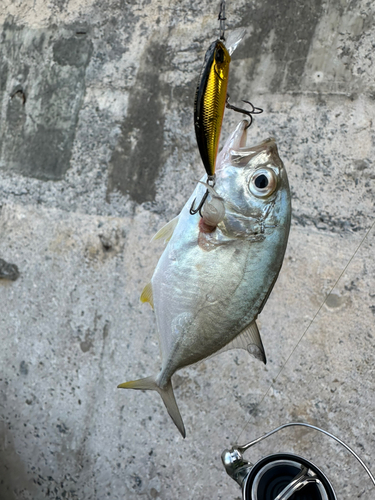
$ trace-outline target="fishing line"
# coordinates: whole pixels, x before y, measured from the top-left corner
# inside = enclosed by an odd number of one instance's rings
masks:
[[[261,405],[266,397],[274,386],[285,367],[301,343],[303,339],[323,307],[326,302],[328,298],[336,287],[338,283],[349,266],[358,252],[364,242],[375,225],[375,219],[374,221],[360,242],[356,249],[354,253],[350,258],[348,262],[336,280],[334,284],[326,296],[313,317],[306,328],[294,347],[283,365],[279,371],[273,382],[266,391],[258,405],[259,406]],[[248,425],[250,423],[251,417],[250,417],[245,424],[238,437],[236,441],[238,442],[241,436]]]
[[[225,23],[226,19],[225,14],[225,0],[222,0],[220,6],[220,11],[218,17],[219,22],[220,22],[219,26],[220,34],[220,40],[226,41],[225,40]]]

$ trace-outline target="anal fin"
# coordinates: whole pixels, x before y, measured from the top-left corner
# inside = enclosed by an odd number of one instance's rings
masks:
[[[257,325],[254,319],[254,321],[248,325],[245,329],[230,342],[216,353],[217,354],[228,350],[235,349],[243,349],[249,352],[253,356],[261,361],[266,365],[266,357],[264,348]]]
[[[147,302],[151,305],[152,309],[154,309],[153,294],[152,285],[150,281],[144,288],[141,294],[140,299],[142,303]]]
[[[177,225],[179,219],[179,215],[170,221],[165,225],[155,234],[151,240],[151,242],[158,239],[164,239],[165,243],[169,242],[173,234],[174,230]]]

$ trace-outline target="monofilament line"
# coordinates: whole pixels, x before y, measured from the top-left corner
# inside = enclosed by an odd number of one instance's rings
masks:
[[[328,298],[336,287],[338,283],[356,255],[364,242],[375,225],[375,219],[374,221],[358,245],[355,251],[333,285],[321,304],[294,347],[283,365],[274,379],[273,382],[266,391],[258,405],[260,406],[273,387],[276,382],[283,371],[285,367],[296,351],[301,343],[303,339],[318,315],[326,302]],[[248,425],[251,419],[251,416],[247,421],[245,425],[238,436],[236,442],[238,442],[242,434]]]

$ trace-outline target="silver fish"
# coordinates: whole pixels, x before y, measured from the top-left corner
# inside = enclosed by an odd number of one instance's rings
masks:
[[[244,348],[260,360],[266,362],[263,346],[255,320],[265,304],[279,274],[287,244],[291,214],[291,200],[287,174],[278,153],[275,141],[271,138],[254,147],[246,147],[246,121],[241,121],[230,137],[218,157],[215,189],[210,188],[210,201],[206,202],[208,213],[212,208],[213,221],[204,213],[191,216],[189,212],[193,199],[203,197],[207,184],[199,182],[194,192],[178,216],[161,229],[153,239],[164,238],[168,243],[157,265],[151,280],[142,293],[140,300],[149,302],[155,311],[162,357],[162,369],[156,376],[124,383],[117,387],[128,389],[155,390],[159,392],[170,415],[183,437],[187,434],[173,392],[171,377],[178,370],[223,350],[234,348]]]

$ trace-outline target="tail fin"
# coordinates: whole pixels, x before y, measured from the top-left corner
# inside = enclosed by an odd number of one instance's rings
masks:
[[[158,385],[156,380],[154,376],[141,379],[127,382],[119,385],[118,388],[141,390],[153,390],[157,391],[160,395],[163,401],[170,416],[184,439],[186,436],[185,427],[176,402],[171,381],[170,379],[168,382],[163,388]]]

